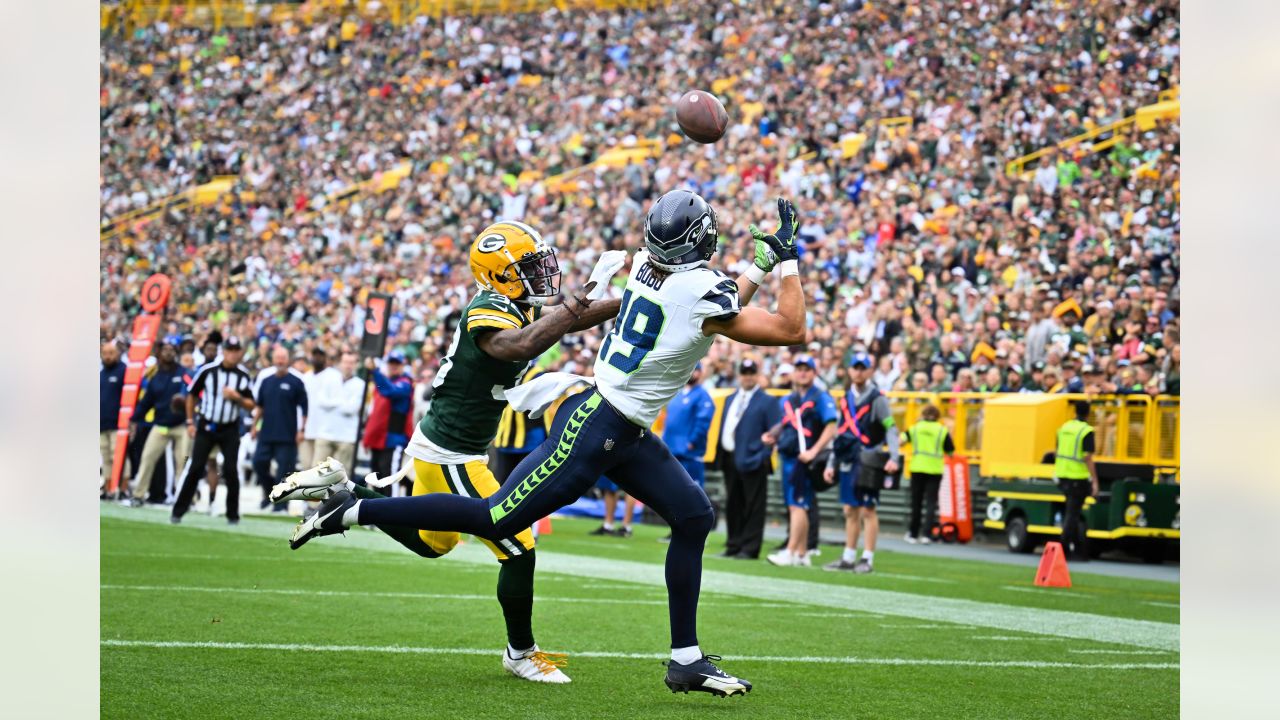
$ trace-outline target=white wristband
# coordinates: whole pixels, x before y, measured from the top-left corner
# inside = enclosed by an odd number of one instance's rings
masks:
[[[786,260],[779,263],[780,271],[782,277],[793,276],[798,275],[798,260]]]
[[[744,274],[748,280],[757,286],[761,285],[767,273],[756,265],[752,264]]]

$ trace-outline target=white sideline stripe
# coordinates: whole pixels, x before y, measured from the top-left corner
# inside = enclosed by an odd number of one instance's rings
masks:
[[[1092,597],[1095,595],[1083,591],[1066,589],[1065,588],[1031,587],[1012,585],[1005,585],[1000,588],[1005,590],[1043,595],[1068,595],[1081,597],[1086,596]]]
[[[1041,636],[1016,636],[994,635],[972,635],[968,638],[975,640],[1017,641],[1061,642],[1069,640],[1068,638]]]
[[[1047,609],[862,587],[843,583],[827,583],[703,569],[702,591],[786,604],[795,609],[805,605],[826,610],[854,610],[926,621],[971,625],[998,631],[1009,631],[1165,650],[1179,650],[1180,624],[1130,619],[1073,611]],[[549,572],[598,580],[611,580],[665,588],[665,576],[663,564],[539,551],[539,573]],[[244,519],[236,528],[214,519],[186,516],[180,529],[272,538],[283,544],[290,530],[276,521]],[[353,532],[326,540],[331,546],[403,553],[404,549],[380,532]],[[169,528],[165,512],[120,507],[109,504],[100,506],[100,516],[154,524]],[[449,556],[457,561],[493,566],[493,556],[481,543],[456,548]]]
[[[1144,604],[1151,606],[1166,608],[1180,609],[1180,604],[1176,603],[1171,603],[1155,601],[1144,601],[1143,605]]]
[[[904,574],[889,573],[877,571],[873,571],[873,576],[880,577],[919,582],[935,583],[940,584],[956,584],[955,580],[943,578],[937,578]]]
[[[733,656],[725,659],[734,662],[801,663],[822,664],[1015,668],[1047,669],[1056,668],[1104,669],[1108,670],[1131,669],[1178,670],[1180,663],[1083,663],[1052,661],[989,661],[921,658],[830,657],[820,656]],[[123,647],[263,650],[321,652],[352,652],[439,655],[474,655],[487,656],[501,653],[500,649],[393,646],[327,645],[193,641],[158,641],[103,639],[100,644],[107,647]],[[586,658],[652,660],[669,658],[667,654],[594,651],[567,651],[568,656]]]
[[[848,612],[801,612],[796,614],[800,616],[808,617],[829,618],[860,619],[881,619],[886,616],[870,613]]]
[[[361,597],[407,599],[457,600],[461,601],[492,600],[493,595],[399,592],[313,590],[309,589],[179,586],[100,584],[100,589],[116,591],[239,594],[254,594],[327,597]],[[668,606],[668,600],[661,599],[587,598],[552,595],[538,597],[536,602],[591,604],[645,605]],[[764,604],[734,600],[711,601],[700,603],[714,605],[731,603],[736,606],[762,607]]]
[[[1120,655],[1164,655],[1169,653],[1167,651],[1145,650],[1123,650],[1101,649],[1068,649],[1068,652],[1076,654]]]

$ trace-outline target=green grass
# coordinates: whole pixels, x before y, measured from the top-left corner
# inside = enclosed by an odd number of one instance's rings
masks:
[[[664,547],[655,541],[664,531],[643,526],[631,540],[587,537],[588,521],[556,521],[554,534],[541,538],[535,629],[543,649],[570,652],[570,686],[543,686],[517,680],[503,673],[499,655],[505,635],[493,592],[497,565],[478,542],[467,543],[445,560],[423,561],[366,529],[314,542],[296,553],[287,549],[288,524],[249,518],[236,530],[192,515],[183,526],[168,526],[159,513],[108,509],[102,518],[101,665],[102,716],[124,718],[405,718],[732,717],[880,718],[1057,716],[1165,718],[1178,714],[1178,653],[1143,641],[1101,642],[991,626],[980,612],[957,622],[921,620],[909,608],[966,599],[965,608],[1026,613],[1102,627],[1126,624],[1167,633],[1178,620],[1178,585],[1074,572],[1071,591],[1031,590],[1028,568],[883,551],[877,554],[877,574],[857,576],[713,558],[723,539],[712,535],[706,560],[707,586],[699,619],[702,648],[725,657],[722,666],[756,684],[750,696],[729,699],[671,694],[661,682],[660,658],[668,645],[665,593],[659,582]],[[874,614],[849,607],[850,596],[881,602]],[[802,587],[804,592],[782,601],[769,594]],[[1072,667],[1007,666],[1011,663],[1071,663]],[[590,653],[634,654],[646,657],[591,657]],[[855,596],[864,589],[895,592]],[[278,647],[236,648],[235,643]]]

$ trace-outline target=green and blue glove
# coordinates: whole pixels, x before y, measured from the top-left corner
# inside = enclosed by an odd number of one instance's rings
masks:
[[[789,201],[779,197],[777,203],[780,222],[778,229],[772,234],[766,234],[753,224],[748,227],[755,242],[755,266],[765,273],[771,272],[777,264],[785,261],[798,259],[798,249],[796,244],[799,226],[798,218],[794,205]]]

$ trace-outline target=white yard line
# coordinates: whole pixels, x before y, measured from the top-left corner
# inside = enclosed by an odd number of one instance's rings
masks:
[[[1069,638],[1042,636],[1016,636],[994,635],[971,635],[968,639],[977,640],[1006,641],[1026,641],[1049,642],[1067,642]]]
[[[1075,654],[1102,655],[1167,655],[1168,651],[1144,650],[1129,650],[1107,649],[1068,649],[1067,652]]]
[[[1080,597],[1096,597],[1096,595],[1084,591],[1061,588],[1010,585],[1006,585],[999,588],[1003,590],[1035,594],[1043,596],[1052,595],[1066,595]]]
[[[877,570],[872,573],[876,577],[881,577],[893,579],[940,584],[956,584],[955,580],[943,578],[938,578],[883,572]]]
[[[847,656],[841,657],[819,656],[725,656],[728,661],[782,663],[912,666],[974,667],[1047,669],[1054,668],[1071,668],[1117,670],[1178,670],[1179,663],[1156,662],[1146,663],[1083,663],[1027,660],[989,661],[955,659],[915,658],[886,658]],[[157,641],[114,639],[104,639],[99,642],[103,647],[129,647],[194,649],[300,651],[308,652],[372,653],[439,655],[472,655],[487,656],[501,654],[501,649],[424,647],[400,646],[324,645],[193,641]],[[632,653],[597,651],[568,651],[570,657],[649,660],[666,659],[666,655],[647,653]]]
[[[1082,612],[1046,609],[861,587],[854,584],[821,582],[703,569],[702,591],[786,604],[797,609],[816,606],[828,611],[853,610],[923,621],[975,626],[984,628],[1176,651],[1179,647],[1179,624],[1111,617]],[[663,564],[551,552],[539,551],[539,572],[665,587]],[[214,519],[188,516],[181,529],[266,537],[278,540],[283,545],[291,528],[275,521],[246,519],[234,528]],[[406,552],[384,534],[354,529],[345,535],[318,541],[336,547],[392,552]],[[162,513],[104,505],[101,509],[101,516],[167,525],[167,517]],[[449,554],[450,561],[490,565],[495,561],[481,543],[469,543]]]
[[[292,588],[221,587],[163,585],[142,585],[100,584],[100,589],[112,591],[181,593],[202,593],[246,595],[276,595],[314,597],[358,597],[400,599],[462,601],[493,601],[493,594],[431,593],[374,591],[341,591]],[[667,599],[636,599],[611,597],[593,598],[547,595],[536,598],[538,603],[608,604],[668,606]],[[734,599],[703,601],[708,605],[731,604],[735,606],[774,607],[768,604]]]
[[[1172,603],[1153,601],[1144,601],[1143,604],[1156,607],[1180,609],[1180,604],[1176,603]]]

